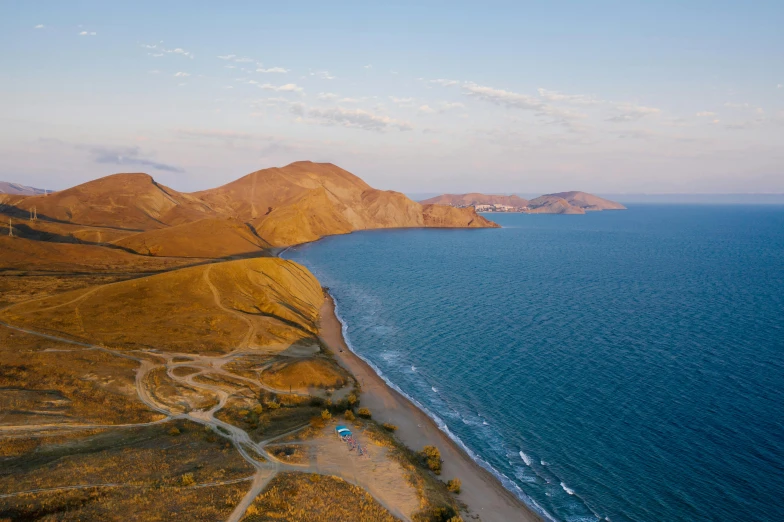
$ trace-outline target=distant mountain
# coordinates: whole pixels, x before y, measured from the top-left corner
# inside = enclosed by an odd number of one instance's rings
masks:
[[[547,195],[563,198],[571,205],[580,208],[586,211],[617,210],[626,210],[625,206],[619,203],[602,198],[588,193],[575,191],[551,194]]]
[[[137,254],[172,257],[211,258],[245,255],[272,247],[282,247],[315,240],[323,236],[369,229],[411,227],[444,227],[467,228],[494,227],[498,225],[477,214],[473,207],[461,208],[417,203],[401,193],[374,189],[358,177],[332,164],[301,161],[283,167],[259,170],[223,186],[190,194],[182,193],[158,183],[149,175],[142,173],[114,174],[48,195],[0,195],[0,235],[11,219],[15,237],[57,242],[102,244]]]
[[[457,207],[476,207],[481,211],[486,210],[485,206],[511,207],[511,211],[519,211],[529,213],[569,214],[583,214],[587,211],[620,210],[627,208],[619,203],[602,198],[584,192],[572,191],[544,195],[531,200],[527,200],[517,195],[488,195],[479,193],[457,194],[445,194],[421,201],[422,204],[439,204]],[[496,211],[510,211],[510,209],[496,208]]]
[[[435,204],[448,205],[456,207],[461,207],[483,205],[501,205],[511,207],[524,207],[528,204],[527,200],[516,195],[489,195],[478,193],[470,193],[466,194],[445,194],[420,201],[423,204]]]
[[[0,193],[16,195],[25,195],[29,196],[33,195],[44,194],[47,190],[27,186],[15,183],[0,181]]]

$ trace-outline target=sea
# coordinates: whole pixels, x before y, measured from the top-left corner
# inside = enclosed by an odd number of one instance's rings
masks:
[[[572,215],[487,214],[501,229],[401,229],[361,232],[327,238],[286,251],[284,256],[307,266],[335,298],[348,344],[389,382],[427,412],[470,455],[548,521],[784,521],[784,206],[639,205],[625,210]]]

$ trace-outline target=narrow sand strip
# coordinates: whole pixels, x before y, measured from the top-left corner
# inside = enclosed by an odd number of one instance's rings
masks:
[[[432,420],[403,396],[391,388],[363,361],[349,350],[343,338],[341,325],[335,314],[333,298],[328,297],[321,309],[320,322],[320,334],[322,339],[332,350],[339,363],[356,377],[362,385],[361,404],[371,410],[374,419],[383,422],[389,422],[398,426],[397,435],[404,444],[417,451],[426,445],[438,446],[444,461],[441,476],[444,481],[457,477],[462,481],[462,491],[457,498],[468,506],[470,513],[463,518],[471,520],[471,515],[477,514],[483,522],[495,522],[521,521],[528,522],[541,521],[540,517],[501,485],[495,477],[477,464],[445,434],[440,430]]]

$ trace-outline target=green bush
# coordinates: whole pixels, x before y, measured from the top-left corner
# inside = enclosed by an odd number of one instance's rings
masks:
[[[191,473],[185,473],[181,478],[181,482],[182,486],[186,487],[191,486],[195,484],[195,480],[193,474]]]
[[[437,475],[441,473],[441,469],[442,461],[440,456],[440,452],[437,447],[429,445],[421,449],[420,455],[427,467],[431,470]]]
[[[461,482],[459,478],[455,478],[453,479],[448,481],[447,484],[447,489],[451,492],[458,494],[461,492]]]

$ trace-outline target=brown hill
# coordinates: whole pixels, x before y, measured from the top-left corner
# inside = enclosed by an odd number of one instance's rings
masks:
[[[560,214],[584,214],[585,212],[582,208],[573,206],[564,198],[553,195],[544,195],[529,201],[528,206],[528,213],[535,213]]]
[[[12,306],[0,314],[1,319],[12,324],[54,334],[122,348],[172,350],[191,353],[227,352],[237,348],[250,349],[262,347],[281,351],[297,340],[314,338],[317,328],[318,313],[324,298],[320,284],[307,269],[293,262],[275,258],[255,258],[186,268],[143,278],[63,293],[55,296]]]
[[[490,195],[478,193],[469,193],[467,194],[445,194],[421,201],[422,204],[439,204],[460,207],[482,205],[501,205],[515,207],[526,207],[529,201],[516,195]]]
[[[240,220],[250,222],[256,229],[259,235],[274,246],[285,246],[314,240],[326,235],[346,233],[357,230],[384,228],[432,226],[475,227],[498,226],[476,215],[472,208],[443,214],[439,226],[426,221],[424,207],[397,192],[376,190],[356,176],[334,165],[326,163],[297,162],[284,167],[257,171],[224,186],[192,194],[199,198],[217,212],[233,215]]]
[[[587,211],[614,210],[623,210],[627,208],[622,204],[580,191],[571,191],[552,194],[547,195],[562,198],[567,201],[570,205],[581,208]]]
[[[43,195],[31,196],[15,202],[14,206],[24,213],[35,207],[40,218],[44,220],[53,220],[85,225],[93,225],[142,230],[150,230],[197,220],[214,214],[206,205],[193,196],[180,193],[157,183],[148,174],[135,173],[131,174],[116,174],[97,179],[47,196]]]
[[[119,249],[93,245],[39,241],[4,235],[0,235],[0,272],[7,270],[23,271],[74,272],[160,271],[194,263],[195,260],[164,258],[157,258],[135,255]]]
[[[497,225],[477,215],[472,208],[449,211],[427,208],[397,192],[374,189],[358,177],[332,164],[302,161],[282,167],[259,170],[221,187],[190,194],[181,193],[157,183],[147,174],[118,174],[102,178],[47,196],[4,196],[0,212],[23,221],[35,207],[42,224],[25,226],[38,232],[23,236],[47,241],[66,242],[82,241],[91,242],[112,241],[137,253],[182,256],[218,256],[234,255],[269,246],[286,246],[314,240],[324,236],[366,229],[433,226],[454,227],[493,227]],[[236,227],[226,230],[228,236],[218,241],[220,219],[231,218],[252,228],[258,237],[254,239]],[[105,231],[109,228],[135,232],[151,232],[147,235],[120,239]],[[79,233],[67,227],[60,230],[55,224],[84,227],[102,227],[104,231],[80,228]],[[163,232],[170,227],[179,227],[173,231]]]
[[[142,255],[178,257],[218,258],[259,252],[270,246],[255,234],[250,227],[233,219],[221,218],[206,218],[194,222],[135,234],[114,242],[115,245]]]

